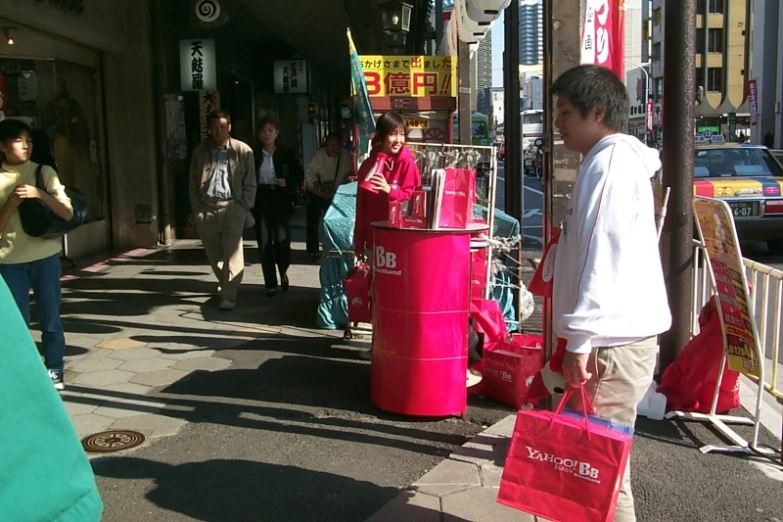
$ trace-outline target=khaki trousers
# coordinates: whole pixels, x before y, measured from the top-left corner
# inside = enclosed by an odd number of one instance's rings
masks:
[[[227,206],[198,212],[196,216],[196,226],[208,260],[219,282],[219,290],[221,301],[236,302],[238,290],[242,280],[244,271],[243,235],[247,214],[247,210],[234,202]]]
[[[658,350],[657,338],[653,337],[629,345],[607,348],[597,348],[592,351],[586,370],[593,374],[585,387],[598,416],[626,426],[631,426],[635,424],[637,406],[645,394],[653,378]],[[631,488],[630,465],[629,461],[622,482],[614,522],[635,522],[636,518]],[[581,396],[575,396],[569,405],[577,409],[582,409]]]

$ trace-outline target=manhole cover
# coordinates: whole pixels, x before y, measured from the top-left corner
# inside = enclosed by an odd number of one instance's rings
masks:
[[[93,453],[105,453],[121,451],[139,446],[144,442],[145,436],[141,433],[133,431],[123,430],[110,430],[91,435],[82,439],[82,444],[85,451]]]

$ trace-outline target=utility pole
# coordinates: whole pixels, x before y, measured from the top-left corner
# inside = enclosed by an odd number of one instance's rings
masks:
[[[693,211],[694,123],[696,0],[665,0],[664,65],[663,178],[664,186],[671,188],[669,207],[663,233],[663,259],[670,306],[673,320],[672,328],[661,337],[660,369],[661,373],[673,362],[690,339],[693,238]]]
[[[543,3],[544,35],[544,70],[543,93],[544,123],[544,141],[548,148],[545,153],[542,186],[544,194],[544,207],[543,240],[548,243],[552,235],[552,227],[559,227],[565,215],[570,194],[581,164],[580,154],[566,149],[562,143],[558,143],[559,134],[554,126],[555,112],[551,88],[554,81],[559,75],[580,63],[580,47],[581,23],[585,0],[567,2],[546,0]],[[551,357],[555,346],[552,325],[551,299],[544,299],[543,316],[543,335],[545,342],[545,354],[547,358]]]
[[[458,48],[458,67],[459,87],[458,100],[459,122],[459,143],[462,145],[472,145],[472,121],[471,94],[472,90],[471,81],[470,52],[470,45],[459,39]]]
[[[505,160],[504,164],[505,184],[505,212],[518,220],[524,226],[522,193],[523,189],[522,168],[522,132],[520,118],[519,43],[519,25],[520,11],[519,0],[514,0],[506,9],[504,15],[504,34],[505,48],[503,57],[504,83],[504,112]]]

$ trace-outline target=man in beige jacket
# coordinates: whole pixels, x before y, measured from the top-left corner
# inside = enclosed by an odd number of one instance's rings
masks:
[[[230,114],[224,110],[207,115],[209,138],[197,145],[192,154],[189,176],[189,194],[196,225],[208,259],[219,282],[220,310],[231,310],[235,307],[238,290],[242,280],[244,268],[244,259],[242,234],[247,225],[252,227],[250,210],[254,204],[256,192],[256,179],[254,173],[254,158],[252,150],[247,144],[230,137],[231,125]]]

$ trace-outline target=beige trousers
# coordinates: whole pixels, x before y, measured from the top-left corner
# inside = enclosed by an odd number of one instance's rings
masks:
[[[626,426],[631,426],[635,424],[637,406],[645,394],[653,378],[658,350],[657,338],[653,337],[633,344],[618,347],[594,349],[588,363],[587,371],[593,374],[585,387],[598,416]],[[614,522],[635,522],[636,518],[631,488],[630,461],[624,475],[615,515]],[[581,396],[575,396],[569,405],[581,410]]]
[[[244,271],[243,235],[247,214],[247,210],[234,202],[227,206],[198,212],[196,216],[196,226],[208,260],[219,282],[220,295],[221,301],[236,302],[238,290],[242,280]]]

